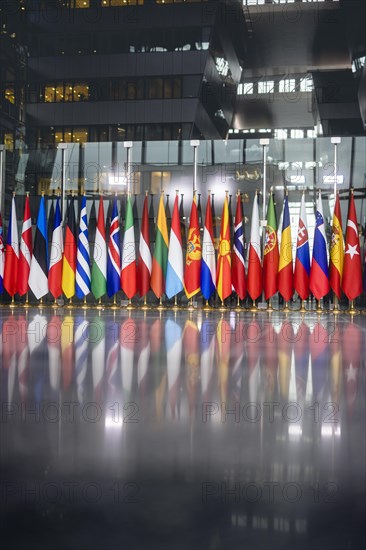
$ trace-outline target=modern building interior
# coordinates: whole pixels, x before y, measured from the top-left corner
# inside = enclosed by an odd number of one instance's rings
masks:
[[[0,524],[4,549],[91,550],[171,550],[302,549],[360,550],[366,547],[365,385],[366,301],[366,3],[360,0],[0,0]]]

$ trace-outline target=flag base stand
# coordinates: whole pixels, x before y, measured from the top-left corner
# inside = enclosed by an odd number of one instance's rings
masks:
[[[224,300],[221,301],[221,305],[218,309],[219,312],[223,313],[227,311],[229,309],[225,307],[225,305]]]
[[[285,302],[285,303],[284,307],[282,311],[285,313],[289,313],[291,311],[289,307],[288,302]]]
[[[241,306],[240,302],[240,298],[238,295],[237,299],[237,303],[235,308],[234,309],[235,312],[239,313],[244,309]]]
[[[101,299],[100,297],[96,306],[95,306],[97,310],[101,310],[105,308],[104,307],[102,303]]]
[[[30,308],[31,307],[31,303],[30,305],[28,298],[28,292],[26,295],[25,303],[24,301],[23,307],[26,309]]]
[[[271,313],[275,310],[274,309],[272,305],[272,301],[270,298],[268,301],[267,311],[270,313]]]
[[[209,304],[209,300],[205,300],[205,304],[202,308],[202,310],[207,312],[212,310],[212,308]]]
[[[12,300],[9,306],[12,310],[13,309],[16,307],[14,296],[12,296]]]
[[[170,308],[174,311],[179,311],[177,310],[181,309],[177,302],[177,296],[175,296],[174,301],[174,303],[172,307]]]
[[[360,313],[360,311],[356,310],[354,306],[354,301],[353,299],[350,303],[350,307],[348,311],[348,314],[352,316],[361,314]]]
[[[72,300],[72,298],[70,298],[70,300],[66,307],[69,309],[75,309],[76,306],[75,305]]]
[[[165,305],[162,302],[162,298],[159,299],[159,305],[158,303],[157,309],[160,311],[166,310],[167,309]]]
[[[87,305],[86,296],[84,298],[83,304],[81,305],[81,309],[86,310],[90,307]]]
[[[258,309],[256,305],[255,300],[252,300],[252,306],[249,311],[254,312],[252,313],[257,313],[258,311]]]
[[[316,300],[317,307],[316,308],[316,312],[319,316],[320,315],[323,313],[323,310],[320,305],[320,300]]]
[[[132,303],[131,298],[130,300],[129,298],[128,303],[126,307],[126,310],[130,311],[135,309],[135,307]]]
[[[114,295],[113,302],[111,306],[110,305],[110,309],[114,310],[118,310],[119,308],[118,304],[117,306],[116,295]]]
[[[306,301],[302,300],[301,301],[299,312],[302,313],[306,313],[308,311],[305,306],[305,302]]]
[[[55,299],[51,306],[51,308],[56,309],[58,309],[59,305],[57,301],[57,299]]]
[[[144,299],[144,301],[142,306],[140,306],[140,308],[142,311],[146,311],[151,309],[151,307],[147,305],[147,298],[145,294]]]

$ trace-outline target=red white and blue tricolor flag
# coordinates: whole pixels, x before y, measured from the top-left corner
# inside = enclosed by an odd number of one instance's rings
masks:
[[[201,272],[200,276],[201,280],[201,291],[205,299],[208,300],[212,295],[216,287],[216,265],[213,232],[213,227],[211,203],[211,197],[209,192],[206,210],[205,222],[202,246],[202,251]]]
[[[5,251],[3,239],[3,229],[1,213],[0,211],[0,294],[2,294],[4,290],[3,283],[4,272],[5,258]]]
[[[9,224],[7,236],[6,251],[4,274],[4,288],[12,298],[18,291],[18,275],[19,253],[19,246],[17,222],[16,216],[15,197],[13,197],[12,202]]]
[[[300,213],[297,237],[296,259],[294,277],[294,288],[302,300],[306,300],[309,295],[310,258],[307,224],[307,220],[305,202],[305,196],[303,193],[300,209]]]
[[[115,197],[113,205],[108,247],[107,270],[107,292],[109,297],[110,297],[117,293],[120,289],[121,258],[120,253],[119,215],[118,217],[117,197]]]
[[[324,219],[322,205],[321,192],[319,191],[316,208],[316,226],[314,236],[313,254],[310,275],[309,286],[310,290],[316,299],[319,300],[327,294],[330,290],[326,240]]]

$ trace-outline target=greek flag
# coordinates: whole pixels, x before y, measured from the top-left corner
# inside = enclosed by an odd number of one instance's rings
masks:
[[[90,293],[91,287],[90,260],[88,233],[88,228],[86,206],[86,197],[84,196],[82,200],[79,229],[77,251],[76,278],[76,294],[78,298],[83,298]]]

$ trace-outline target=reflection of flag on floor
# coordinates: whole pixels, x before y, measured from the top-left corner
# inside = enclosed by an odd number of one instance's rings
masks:
[[[120,346],[119,342],[118,325],[115,323],[111,324],[107,323],[106,326],[107,331],[106,336],[106,349],[107,351],[106,364],[107,396],[108,402],[113,402],[116,398],[116,392],[121,374],[118,371]]]
[[[13,396],[17,364],[17,331],[18,327],[15,319],[13,316],[9,316],[3,323],[3,330],[2,339],[3,349],[2,360],[3,374],[5,378],[2,378],[2,387],[7,390],[7,392],[3,400],[10,405],[13,400]]]
[[[30,269],[32,250],[32,225],[30,213],[29,197],[27,194],[25,202],[24,214],[21,237],[18,273],[18,292],[20,296],[26,294],[28,290],[28,284]]]
[[[260,382],[260,365],[261,335],[261,327],[257,321],[252,321],[247,327],[246,334],[247,340],[247,344],[246,348],[247,352],[248,381],[249,399],[250,402],[256,402],[258,398],[258,394]]]
[[[26,403],[28,394],[29,374],[29,350],[27,332],[27,321],[25,317],[19,316],[17,321],[18,329],[18,341],[17,345],[18,349],[18,360],[17,364],[18,370],[18,381],[20,398],[22,403]]]
[[[75,368],[76,388],[78,401],[80,404],[84,404],[85,387],[85,383],[87,371],[88,357],[88,345],[89,335],[88,331],[89,323],[86,319],[82,319],[78,318],[76,326],[74,339],[75,355]]]
[[[121,373],[123,396],[123,403],[129,402],[131,394],[134,370],[133,368],[134,360],[134,350],[137,343],[136,330],[136,324],[135,320],[131,318],[132,319],[127,319],[122,323],[120,331],[120,346],[121,368]]]
[[[308,235],[305,199],[305,195],[303,194],[301,202],[297,239],[296,256],[294,278],[294,288],[302,300],[306,300],[309,295],[310,257]]]
[[[264,376],[264,390],[266,399],[270,399],[273,398],[277,389],[278,365],[278,336],[270,320],[266,325],[263,335],[263,344],[261,356],[262,365],[262,369]]]
[[[330,288],[328,273],[327,249],[326,240],[324,219],[323,212],[321,194],[319,190],[319,192],[316,209],[316,226],[314,236],[313,254],[310,273],[309,286],[310,290],[318,301],[329,292]]]
[[[347,411],[347,415],[350,421],[351,420],[354,412],[357,396],[361,354],[362,344],[362,333],[360,327],[353,322],[348,322],[348,323],[343,332],[343,336],[342,340],[343,344],[343,367],[344,387]]]
[[[168,396],[171,414],[172,418],[175,419],[179,395],[180,383],[181,358],[182,356],[182,328],[179,324],[168,318],[165,323],[165,337],[167,357],[167,367],[168,389]]]
[[[281,398],[286,401],[289,397],[291,370],[292,348],[292,343],[294,340],[293,324],[289,321],[284,321],[281,327],[281,331],[278,337],[278,352],[279,374],[279,385]]]
[[[340,400],[342,377],[342,348],[343,344],[342,335],[342,330],[340,324],[335,324],[334,331],[330,340],[330,352],[331,356],[330,363],[330,389],[331,401],[339,405],[340,404]]]
[[[105,330],[105,320],[97,315],[91,325],[91,329],[93,328],[96,334],[96,338],[93,341],[93,346],[91,354],[92,356],[92,372],[94,395],[96,402],[100,404],[102,402],[105,361],[105,351],[106,347]]]
[[[40,315],[35,315],[28,325],[28,333],[27,331],[30,357],[30,373],[33,383],[35,401],[39,403],[42,401],[45,382],[45,377],[48,361],[48,347],[46,338],[47,332],[47,317]]]
[[[304,322],[298,325],[298,330],[295,336],[294,349],[295,370],[296,376],[296,391],[298,404],[303,407],[305,400],[307,383],[309,368],[309,356],[310,352],[309,347],[309,330],[308,325]]]
[[[137,362],[137,375],[138,389],[141,401],[140,404],[143,411],[145,407],[145,401],[146,393],[148,385],[148,371],[150,360],[150,355],[151,349],[149,336],[149,326],[147,322],[143,320],[141,320],[138,325],[140,350]]]
[[[214,362],[216,343],[216,332],[215,327],[211,320],[205,319],[202,324],[200,336],[201,360],[201,383],[202,401],[207,402],[211,397],[212,376],[213,374]]]
[[[200,349],[199,332],[197,324],[191,320],[187,320],[185,324],[183,338],[185,354],[185,365],[186,387],[189,410],[189,416],[191,421],[195,418],[197,395],[197,391],[200,369]]]
[[[163,413],[166,389],[167,373],[164,358],[166,357],[164,347],[163,328],[161,319],[158,319],[152,324],[150,332],[151,353],[152,357],[153,377],[152,384],[153,382],[156,412],[156,417],[159,423]]]
[[[62,365],[62,374],[63,386],[64,390],[69,389],[72,381],[74,370],[74,320],[72,316],[64,316],[61,327],[61,343]]]
[[[19,248],[18,231],[16,215],[15,198],[14,196],[12,199],[10,217],[7,236],[5,261],[4,276],[3,284],[5,289],[12,298],[18,292],[18,278],[19,256]]]
[[[231,327],[229,322],[225,319],[220,319],[217,325],[217,345],[218,353],[217,357],[218,363],[218,379],[221,403],[227,403],[228,378],[229,372],[230,351],[231,341]]]
[[[315,401],[320,401],[322,400],[327,378],[329,359],[329,334],[326,326],[323,326],[320,322],[316,322],[314,328],[309,337],[312,369],[313,395]]]
[[[51,394],[54,399],[57,399],[60,390],[61,374],[61,334],[62,318],[55,314],[50,320],[48,324],[47,331],[48,355],[49,361],[49,375]]]

